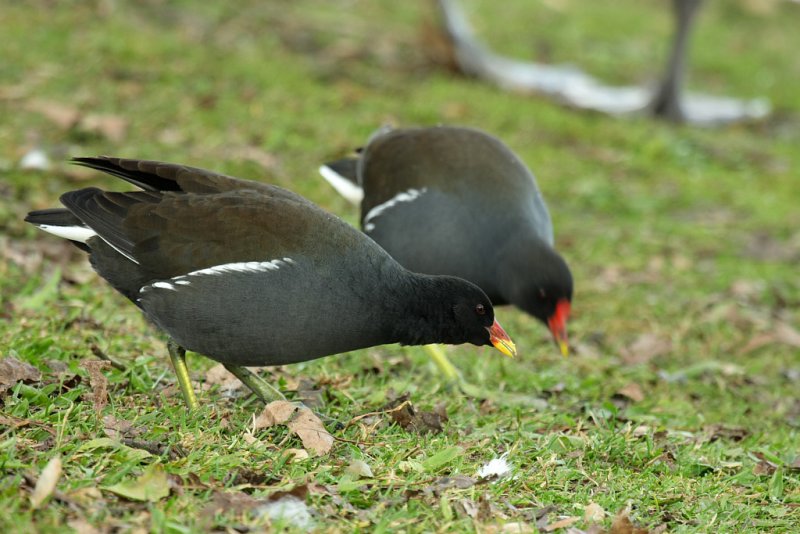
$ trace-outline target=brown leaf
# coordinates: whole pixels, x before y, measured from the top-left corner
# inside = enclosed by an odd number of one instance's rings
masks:
[[[624,397],[629,399],[635,402],[640,402],[645,399],[645,395],[641,387],[636,383],[632,382],[620,388],[617,392],[616,395]]]
[[[254,430],[268,428],[278,424],[283,424],[291,418],[297,408],[296,405],[288,401],[273,401],[267,405],[255,419],[253,424]]]
[[[720,424],[712,424],[714,425],[709,425],[704,428],[704,433],[708,442],[713,442],[722,439],[726,439],[737,442],[740,441],[749,435],[749,431],[747,429],[740,427],[730,427]]]
[[[308,452],[304,449],[292,448],[284,450],[285,454],[292,456],[291,457],[291,462],[299,462],[308,459],[310,456]]]
[[[430,432],[439,433],[443,431],[443,425],[448,419],[444,405],[440,404],[431,412],[417,411],[409,400],[410,395],[406,393],[386,404],[382,410],[389,414],[393,421],[406,431],[413,431],[422,434]]]
[[[86,519],[79,518],[68,520],[67,525],[77,534],[100,534],[100,530],[99,530],[85,520]]]
[[[27,383],[36,382],[41,380],[41,372],[35,367],[25,362],[20,361],[12,357],[7,357],[0,360],[0,394],[4,393],[18,382],[22,381]]]
[[[630,520],[628,515],[630,511],[626,508],[617,514],[613,521],[609,534],[649,534],[649,530],[646,528],[635,526]]]
[[[131,437],[139,434],[142,431],[133,429],[133,425],[130,421],[119,419],[112,415],[107,415],[103,417],[104,433],[109,437],[118,441],[125,437]]]
[[[57,102],[45,100],[37,99],[29,102],[27,108],[31,111],[38,113],[53,123],[61,129],[66,130],[75,126],[78,122],[81,114],[77,108]]]
[[[606,513],[602,507],[596,503],[591,502],[584,507],[584,520],[588,522],[598,522],[602,521],[605,517]]]
[[[494,518],[495,514],[491,502],[485,494],[481,494],[481,495],[478,501],[478,507],[476,520],[480,522],[486,522]]]
[[[220,513],[225,513],[235,515],[240,515],[268,502],[262,499],[257,499],[243,492],[229,492],[215,491],[211,502],[202,510],[202,515],[210,518]]]
[[[454,506],[455,510],[458,515],[468,517],[472,519],[476,519],[478,514],[478,506],[476,502],[471,499],[466,498],[455,501]]]
[[[776,471],[777,467],[776,465],[770,462],[762,460],[754,465],[753,470],[753,474],[759,476],[771,476]]]
[[[324,427],[321,421],[309,408],[286,401],[273,401],[265,407],[261,414],[254,419],[254,430],[268,428],[277,424],[284,424],[301,439],[304,447],[317,455],[323,455],[330,451],[334,442],[333,437]]]
[[[30,497],[31,507],[36,509],[54,492],[62,471],[62,463],[60,457],[54,456],[48,463],[42,471],[40,476],[36,483],[33,493]]]
[[[241,389],[244,385],[236,376],[231,373],[221,364],[216,364],[206,372],[205,377],[204,388],[209,389],[214,386],[218,386],[223,393],[228,394]]]
[[[567,528],[579,521],[581,518],[577,516],[571,516],[559,520],[544,527],[542,530],[546,532],[552,532],[559,529],[563,528]]]
[[[739,349],[739,354],[748,354],[773,343],[780,343],[795,348],[800,348],[800,332],[785,322],[779,322],[773,326],[772,331],[760,332],[753,336],[744,346]]]
[[[103,371],[111,368],[111,363],[107,361],[94,360],[87,359],[82,361],[82,365],[89,373],[89,380],[92,391],[91,395],[87,395],[93,402],[95,411],[99,414],[108,403],[108,380]]]
[[[788,324],[780,321],[775,327],[775,338],[781,343],[796,348],[800,348],[800,332]]]
[[[333,436],[327,431],[319,418],[307,407],[301,407],[296,414],[288,423],[288,428],[298,435],[302,442],[304,447],[317,455],[324,455],[330,451],[334,442]]]
[[[771,332],[761,332],[752,337],[747,343],[738,350],[739,355],[746,355],[774,342],[775,340],[775,335]]]
[[[120,116],[108,114],[88,114],[80,120],[78,125],[80,129],[89,133],[100,135],[113,142],[119,143],[123,141],[127,133],[128,121],[126,118]]]
[[[620,351],[623,361],[628,364],[636,364],[645,363],[655,358],[668,354],[672,349],[672,343],[668,338],[652,333],[644,333],[637,338],[629,345]]]

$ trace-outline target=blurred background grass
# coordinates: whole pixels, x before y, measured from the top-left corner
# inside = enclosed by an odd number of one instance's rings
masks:
[[[800,6],[789,1],[745,0],[705,3],[692,40],[689,87],[702,92],[771,100],[775,113],[765,122],[711,130],[669,125],[642,118],[618,119],[566,109],[539,97],[505,93],[453,73],[430,59],[438,54],[431,40],[435,11],[429,3],[307,0],[233,3],[32,1],[0,6],[4,61],[0,62],[0,282],[2,355],[29,360],[45,372],[54,359],[79,372],[92,344],[130,365],[128,372],[111,371],[112,401],[105,413],[140,421],[151,437],[197,446],[191,469],[212,486],[222,473],[250,470],[254,456],[280,487],[299,480],[336,481],[351,456],[365,456],[376,472],[392,473],[404,451],[424,456],[457,444],[468,452],[444,472],[472,474],[489,457],[512,449],[525,475],[484,490],[493,504],[510,497],[520,511],[553,504],[561,515],[580,515],[587,502],[599,501],[611,515],[633,500],[635,520],[676,531],[743,528],[790,531],[797,526],[800,492],[792,463],[798,454],[798,312],[800,113]],[[276,468],[273,455],[240,442],[241,460],[214,461],[214,453],[245,427],[256,405],[227,401],[212,389],[206,421],[184,421],[179,397],[170,388],[162,414],[150,414],[154,399],[171,380],[163,346],[129,305],[91,274],[83,256],[21,222],[27,210],[54,206],[61,191],[92,185],[121,189],[127,185],[63,164],[69,156],[103,154],[174,161],[274,183],[297,191],[355,224],[358,214],[316,176],[317,165],[362,144],[375,127],[388,122],[403,126],[448,123],[481,127],[506,141],[534,171],[552,211],[559,248],[571,265],[577,282],[571,333],[577,354],[566,360],[557,355],[541,325],[509,308],[497,314],[523,354],[512,362],[468,346],[448,350],[470,381],[525,396],[535,403],[486,407],[442,390],[424,355],[416,349],[380,348],[287,368],[276,374],[290,384],[303,377],[318,381],[330,397],[321,411],[342,421],[379,407],[392,392],[409,391],[422,406],[445,402],[451,419],[444,436],[424,438],[384,429],[368,439],[386,446],[339,446],[331,458]],[[463,1],[482,39],[501,52],[543,62],[570,62],[611,83],[646,83],[659,77],[672,26],[668,2]],[[519,511],[480,520],[444,513],[439,499],[425,500],[413,512],[379,481],[343,498],[366,513],[336,517],[341,529],[409,526],[419,516],[427,529],[463,529],[531,519]],[[31,522],[54,529],[74,514],[61,503],[44,514],[30,512],[19,486],[23,472],[37,472],[53,454],[75,455],[69,438],[38,450],[39,436],[30,428],[5,430],[3,493],[14,529]],[[85,383],[66,398],[76,409],[36,392],[17,388],[5,397],[5,413],[49,424],[70,421],[60,432],[78,440],[102,431],[83,398]],[[95,480],[114,481],[138,469],[106,454],[76,456],[65,472],[65,492]],[[175,524],[199,528],[193,513],[210,498],[207,490],[176,495],[147,509],[152,528],[167,525],[166,508]],[[51,163],[48,171],[22,170],[20,161],[33,150],[42,150]],[[709,430],[710,425],[744,431],[738,439]],[[197,357],[190,363],[198,378],[211,363]],[[661,469],[656,459],[668,451],[677,467]],[[326,517],[327,496],[313,496],[319,515]],[[109,515],[85,513],[91,524],[107,525]],[[170,473],[185,474],[189,466],[164,460]],[[603,483],[579,485],[576,470]],[[618,394],[633,383],[643,395]],[[563,436],[579,439],[580,444],[559,445]],[[774,466],[758,471],[765,453]],[[415,473],[403,475],[410,485],[422,480]],[[232,429],[215,426],[232,416]]]

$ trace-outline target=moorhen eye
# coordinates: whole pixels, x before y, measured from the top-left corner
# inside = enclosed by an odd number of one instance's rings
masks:
[[[479,315],[485,315],[485,307],[481,304],[477,304],[475,308],[476,313]]]

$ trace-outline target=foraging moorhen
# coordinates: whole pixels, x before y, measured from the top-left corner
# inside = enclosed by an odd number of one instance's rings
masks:
[[[279,187],[235,178],[177,164],[106,157],[74,158],[75,163],[119,177],[143,189],[135,192],[108,192],[91,187],[65,193],[60,200],[66,208],[31,211],[25,220],[46,231],[74,242],[89,253],[92,266],[102,277],[143,311],[145,316],[169,336],[168,348],[185,400],[191,409],[197,406],[184,360],[186,348],[219,361],[265,401],[283,396],[244,367],[288,364],[381,344],[396,343],[411,345],[434,343],[492,345],[508,355],[515,352],[514,344],[496,321],[490,299],[476,285],[456,277],[415,274],[400,265],[370,238],[301,196]]]
[[[379,129],[356,158],[347,158],[321,166],[320,172],[342,195],[361,206],[361,228],[400,263],[413,272],[454,275],[469,280],[483,289],[495,305],[512,304],[545,323],[563,354],[568,352],[566,325],[573,295],[573,279],[568,265],[555,249],[551,218],[533,175],[513,152],[498,139],[484,132],[472,128],[439,126],[430,128]],[[438,362],[448,375],[447,365]]]

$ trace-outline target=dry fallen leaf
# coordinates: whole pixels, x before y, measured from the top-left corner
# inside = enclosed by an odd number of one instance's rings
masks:
[[[478,505],[474,500],[466,498],[457,500],[454,504],[454,507],[458,515],[468,517],[472,519],[476,519],[478,514]]]
[[[80,120],[78,125],[81,130],[91,133],[100,135],[113,142],[119,143],[124,140],[127,132],[128,124],[128,120],[120,116],[108,114],[88,114]]]
[[[397,398],[392,400],[381,409],[390,415],[392,420],[405,430],[412,431],[422,434],[430,432],[439,433],[443,431],[443,425],[448,419],[444,404],[437,405],[433,412],[417,411],[409,400],[409,394],[407,393]]]
[[[628,515],[630,511],[626,508],[619,512],[614,519],[610,531],[609,529],[609,534],[650,534],[648,528],[639,527],[635,526],[630,520]]]
[[[800,348],[800,332],[785,322],[777,322],[771,331],[761,332],[754,335],[744,346],[739,349],[739,354],[748,354],[770,344],[777,343],[787,345],[794,348]]]
[[[605,517],[606,513],[602,507],[596,503],[591,502],[584,507],[584,520],[588,522],[598,522],[602,521]]]
[[[277,424],[282,424],[289,420],[297,408],[296,405],[288,401],[273,401],[266,406],[262,411],[254,420],[253,429],[257,430],[271,427]]]
[[[623,361],[628,364],[635,364],[646,363],[654,358],[662,356],[669,353],[672,349],[672,343],[668,338],[652,333],[644,333],[637,338],[629,345],[620,351]]]
[[[50,460],[42,471],[40,476],[36,483],[33,493],[30,497],[31,507],[36,510],[54,491],[62,471],[62,463],[60,457],[56,456]]]
[[[254,430],[268,428],[277,424],[284,424],[301,439],[304,447],[317,455],[323,455],[330,451],[334,441],[332,436],[324,427],[321,421],[311,410],[304,406],[299,406],[287,401],[274,401],[269,403],[254,421]]]
[[[350,463],[345,470],[345,473],[351,476],[355,479],[362,478],[373,478],[373,473],[370,467],[367,463],[362,460],[354,459]]]
[[[582,519],[577,516],[571,516],[559,520],[546,526],[542,529],[546,532],[552,532],[559,529],[569,527]]]
[[[227,394],[241,389],[244,385],[242,382],[231,373],[221,364],[216,364],[205,373],[204,389],[209,389],[213,386],[218,386],[221,391]]]
[[[310,456],[308,452],[304,449],[293,448],[289,448],[284,451],[287,455],[292,455],[291,462],[297,462],[302,461],[308,459]]]
[[[12,357],[7,357],[0,360],[0,395],[20,381],[27,382],[35,382],[41,380],[41,372],[35,367],[26,362],[22,362]]]
[[[108,437],[119,441],[124,437],[132,437],[141,433],[141,430],[133,428],[133,423],[127,420],[119,419],[112,415],[107,415],[103,418],[104,432]]]
[[[163,468],[160,464],[151,464],[140,477],[101,488],[133,501],[156,502],[169,495],[170,489],[167,475]]]
[[[800,332],[788,324],[780,321],[775,327],[775,338],[781,343],[796,348],[800,348]]]
[[[307,407],[302,407],[298,411],[294,418],[289,421],[288,428],[298,435],[302,442],[304,447],[317,455],[323,455],[329,452],[333,445],[334,440],[332,435],[327,431],[319,418]]]
[[[88,397],[92,400],[95,411],[99,414],[108,403],[108,380],[103,371],[111,368],[111,363],[107,361],[88,359],[82,361],[82,365],[89,373],[89,380],[92,392]]]
[[[80,117],[80,111],[75,107],[52,101],[38,99],[30,101],[26,107],[31,111],[38,113],[55,124],[58,127],[65,130],[71,128],[76,125]]]
[[[644,393],[641,387],[637,383],[631,382],[621,388],[617,391],[616,395],[624,397],[629,399],[635,402],[640,402],[645,399]]]
[[[100,531],[85,520],[86,519],[77,518],[68,521],[67,524],[76,534],[100,534]]]
[[[526,523],[522,522],[510,522],[504,524],[500,530],[500,533],[505,534],[531,534],[535,532],[534,528]]]

